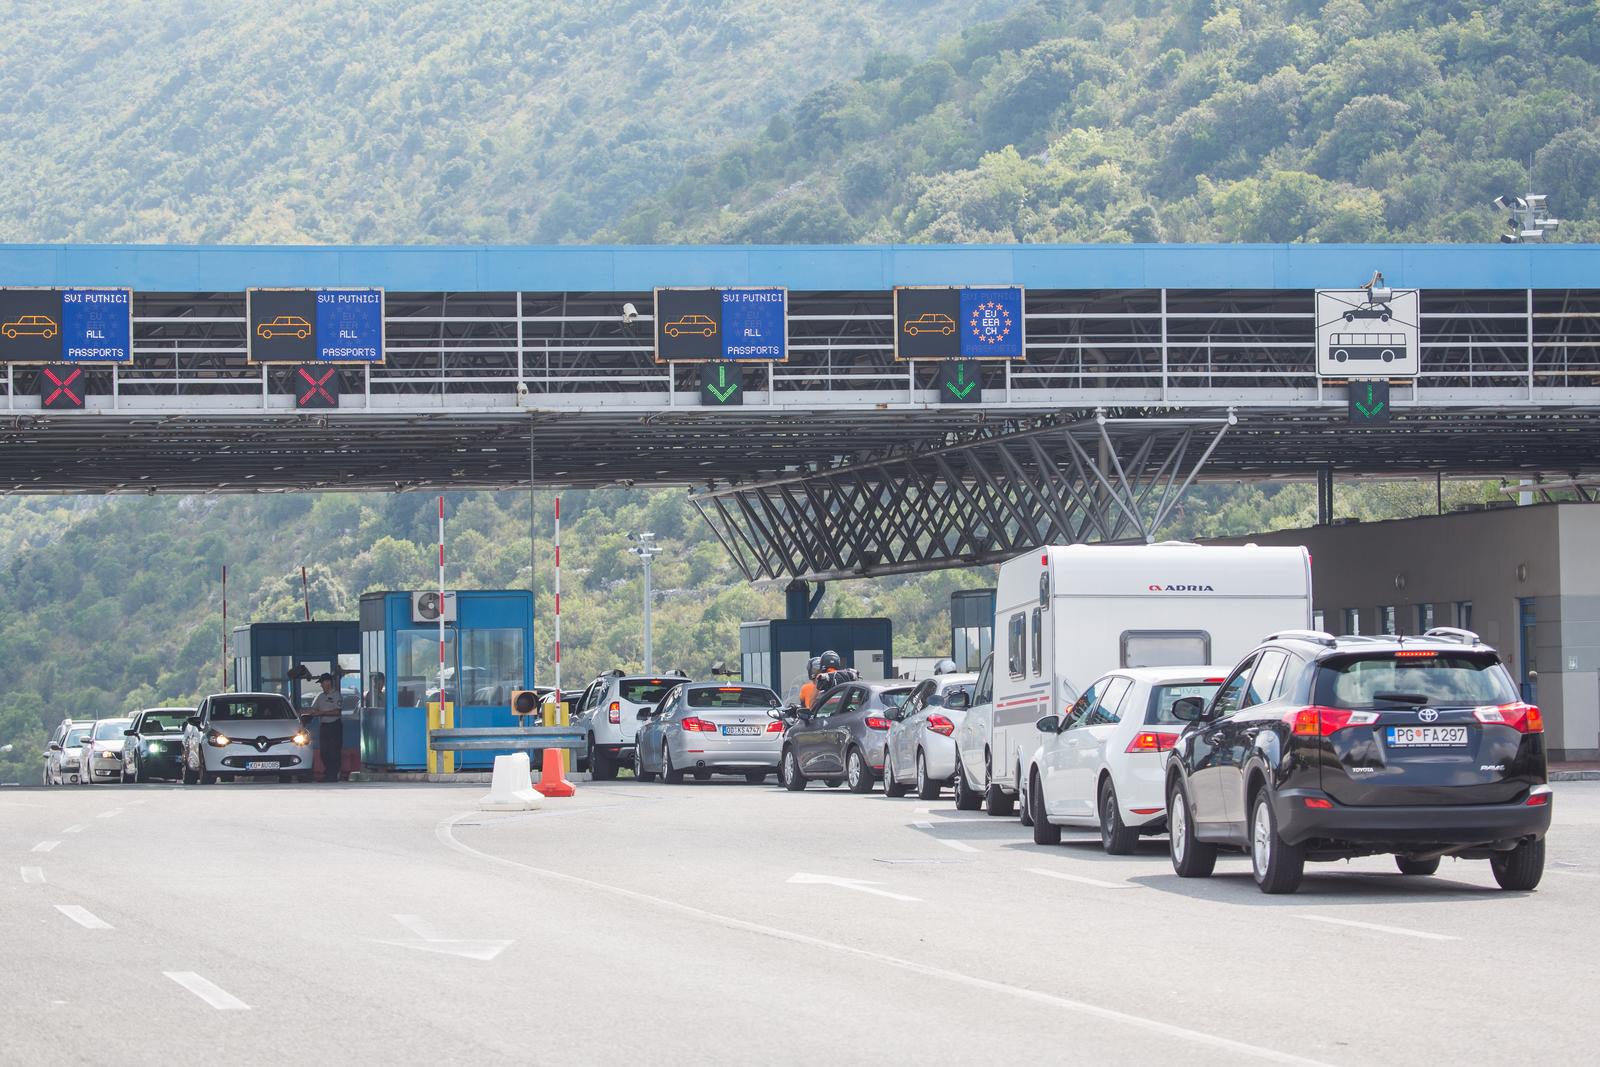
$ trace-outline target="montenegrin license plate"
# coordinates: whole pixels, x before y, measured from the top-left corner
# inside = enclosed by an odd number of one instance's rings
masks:
[[[1465,746],[1467,742],[1467,726],[1394,726],[1388,728],[1388,745],[1396,747],[1421,746]]]
[[[753,725],[729,725],[723,727],[723,731],[724,735],[759,735],[761,732],[761,727]]]
[[[251,761],[246,764],[246,770],[276,770],[280,768],[280,761]]]

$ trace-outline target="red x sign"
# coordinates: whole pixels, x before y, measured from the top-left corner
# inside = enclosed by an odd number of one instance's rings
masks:
[[[338,396],[339,390],[338,367],[327,368],[298,366],[292,379],[298,407],[337,408],[339,404]]]
[[[43,409],[80,409],[85,406],[82,368],[69,366],[46,366],[41,368],[39,378],[39,391]]]

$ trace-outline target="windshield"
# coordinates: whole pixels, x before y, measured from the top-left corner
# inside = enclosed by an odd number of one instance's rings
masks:
[[[186,713],[179,712],[170,714],[164,713],[158,715],[148,714],[144,716],[140,726],[140,735],[151,736],[175,733],[180,732],[187,717]]]
[[[635,704],[655,705],[675,686],[682,683],[684,679],[624,679],[619,684],[619,698]]]
[[[1185,723],[1173,714],[1173,707],[1177,701],[1191,697],[1199,697],[1202,706],[1209,704],[1218,687],[1218,682],[1207,683],[1159,685],[1153,687],[1149,706],[1145,720],[1145,725],[1169,725],[1181,726]]]
[[[108,740],[122,737],[132,720],[124,719],[115,720],[101,720],[94,726],[94,740]]]
[[[81,747],[84,742],[89,737],[92,727],[75,727],[70,732],[65,743],[65,747]]]
[[[929,693],[927,700],[928,706],[934,707],[946,706],[951,698],[958,693],[966,695],[970,704],[971,699],[975,686],[975,682],[947,686],[942,690],[935,689]]]
[[[211,701],[210,721],[238,721],[293,720],[297,718],[288,701],[282,698],[259,697],[218,700]]]
[[[879,697],[885,706],[891,708],[899,708],[913,692],[913,688],[901,688],[882,691]]]
[[[761,687],[729,686],[725,687],[691,687],[686,694],[688,707],[700,709],[740,708],[774,708],[781,705],[777,697],[771,690]]]
[[[1434,653],[1420,652],[1401,657],[1392,652],[1368,657],[1325,661],[1317,673],[1314,702],[1320,705],[1344,709],[1389,708],[1426,705],[1464,707],[1513,703],[1520,700],[1514,683],[1493,654]]]

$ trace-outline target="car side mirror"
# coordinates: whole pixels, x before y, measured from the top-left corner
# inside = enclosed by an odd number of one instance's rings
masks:
[[[1172,716],[1180,721],[1189,722],[1198,721],[1202,717],[1204,710],[1204,701],[1198,697],[1183,697],[1173,703],[1171,710]]]
[[[637,720],[643,721],[651,718],[654,713],[655,712],[651,709],[646,708],[638,712],[636,716]]]
[[[48,742],[48,750],[58,752],[62,751],[62,745],[56,742]]]
[[[946,698],[944,706],[949,709],[956,710],[965,710],[969,708],[971,703],[969,695],[964,692],[956,692]]]
[[[197,716],[191,716],[186,719],[186,724],[198,728],[202,726],[201,719]]]
[[[1059,716],[1053,714],[1044,716],[1037,720],[1035,724],[1037,730],[1041,732],[1060,732],[1061,720]]]
[[[128,737],[137,737],[138,735],[137,731],[132,729],[124,730],[124,735]]]

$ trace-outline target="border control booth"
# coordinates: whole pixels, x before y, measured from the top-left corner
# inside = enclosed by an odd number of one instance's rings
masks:
[[[324,673],[332,673],[339,679],[344,739],[342,771],[346,774],[360,769],[361,720],[360,713],[360,640],[357,622],[349,620],[334,621],[260,622],[237,627],[231,633],[233,691],[280,693],[300,712],[308,708],[320,690],[316,678]],[[320,779],[322,772],[320,751],[314,754],[313,769]]]
[[[360,693],[362,763],[369,768],[388,771],[425,771],[428,765],[429,704],[440,701],[439,612],[445,614],[444,702],[450,706],[454,728],[517,726],[510,705],[512,691],[533,687],[533,595],[525,590],[463,590],[447,594],[441,606],[437,592],[383,592],[363,594],[360,603],[361,688]],[[454,766],[459,771],[491,768],[496,751],[458,753]]]

